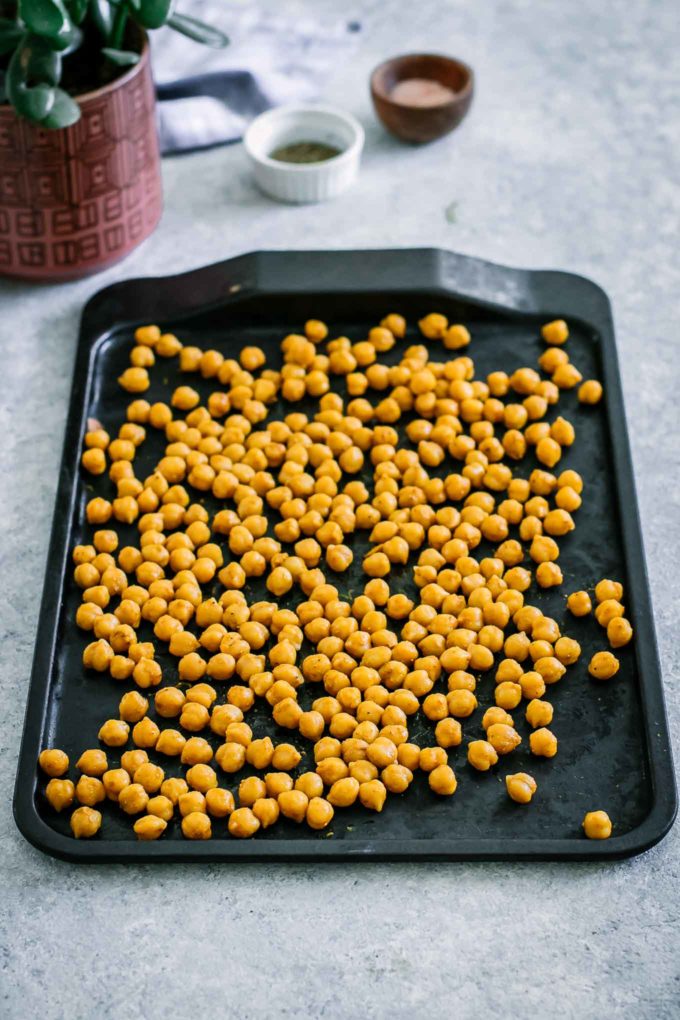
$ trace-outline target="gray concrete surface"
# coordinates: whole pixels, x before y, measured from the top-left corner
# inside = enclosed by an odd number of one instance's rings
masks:
[[[613,301],[646,547],[675,746],[680,726],[677,551],[680,546],[678,291],[680,25],[674,0],[573,0],[567,3],[364,0],[348,5],[322,0],[313,5],[282,2],[279,7],[359,17],[364,29],[352,66],[334,68],[326,97],[351,109],[367,127],[367,148],[360,181],[351,194],[322,207],[290,208],[273,204],[255,193],[240,146],[165,162],[166,213],[158,233],[127,262],[100,277],[65,286],[40,288],[0,282],[0,574],[2,578],[0,753],[0,1013],[9,1020],[71,1020],[182,1017],[419,1017],[439,1016],[672,1017],[680,1014],[680,827],[640,860],[599,866],[558,864],[244,867],[75,867],[46,858],[25,843],[12,822],[10,803],[33,643],[40,632],[39,606],[79,311],[95,289],[126,276],[177,271],[258,247],[438,245],[513,265],[563,268],[590,275],[606,287]],[[373,119],[365,85],[370,68],[386,55],[421,48],[447,51],[467,58],[478,71],[478,92],[470,118],[454,137],[425,149],[405,149],[387,137]]]

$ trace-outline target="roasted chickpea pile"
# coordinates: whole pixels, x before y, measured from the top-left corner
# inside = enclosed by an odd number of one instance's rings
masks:
[[[577,387],[581,403],[598,403],[603,387],[583,378],[567,354],[568,327],[562,320],[545,324],[539,365],[476,378],[468,328],[433,312],[418,323],[425,343],[405,346],[406,321],[391,313],[363,339],[329,338],[328,326],[315,319],[283,339],[281,367],[268,366],[263,349],[245,345],[236,357],[187,345],[153,325],[139,328],[120,386],[134,396],[115,436],[93,420],[85,436],[82,467],[93,476],[108,474],[112,497],[94,496],[85,507],[92,542],[74,548],[74,581],[83,593],[76,624],[91,637],[81,656],[86,672],[108,674],[122,686],[118,714],[102,722],[76,760],[73,780],[65,752],[48,748],[39,756],[51,808],[70,812],[74,837],[92,837],[102,826],[101,804],[114,800],[140,840],[158,840],[174,820],[186,839],[248,838],[286,818],[319,831],[329,828],[336,812],[353,804],[381,813],[390,795],[403,795],[420,769],[434,796],[452,797],[459,784],[449,756],[457,754],[459,767],[498,774],[500,794],[522,806],[541,798],[534,776],[503,767],[523,741],[538,762],[558,755],[549,690],[578,662],[582,648],[531,601],[530,590],[562,585],[559,542],[575,528],[584,488],[580,475],[558,464],[577,436],[569,419],[551,414],[563,392]],[[605,579],[595,587],[595,617],[615,650],[631,640],[621,585]],[[154,364],[175,357],[187,379],[163,403],[145,400]],[[136,471],[136,457],[150,429],[164,434],[165,450],[149,475]],[[616,656],[603,649],[587,668],[598,682],[615,676]],[[589,592],[576,591],[565,602],[574,616],[592,612]],[[268,707],[278,738],[258,731],[253,705]],[[211,382],[205,403],[191,382],[196,376]],[[389,365],[380,358],[402,340],[403,354]],[[521,472],[530,451],[541,466]],[[122,545],[119,528],[137,537]],[[430,740],[413,740],[427,726]]]

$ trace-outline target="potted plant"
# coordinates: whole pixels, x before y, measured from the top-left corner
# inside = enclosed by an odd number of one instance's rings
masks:
[[[147,31],[166,24],[200,42],[219,47],[228,42],[221,33],[174,10],[174,0],[0,0],[0,274],[43,280],[70,279],[103,269],[125,256],[153,231],[161,215],[161,177]]]

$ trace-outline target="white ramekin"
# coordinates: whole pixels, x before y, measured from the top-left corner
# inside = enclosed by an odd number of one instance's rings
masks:
[[[349,187],[357,176],[364,139],[364,130],[353,116],[338,109],[325,106],[310,105],[279,107],[263,113],[251,123],[244,137],[245,148],[252,165],[256,182],[262,191],[277,200],[295,203],[320,202],[338,195]],[[338,156],[318,163],[300,164],[287,163],[271,159],[269,154],[279,147],[301,141],[312,141],[334,146],[342,150]]]

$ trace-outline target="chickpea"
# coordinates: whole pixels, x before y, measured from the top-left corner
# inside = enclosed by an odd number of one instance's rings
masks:
[[[582,825],[586,837],[590,839],[606,839],[610,837],[612,832],[612,823],[607,813],[601,810],[586,813]]]
[[[39,756],[39,763],[42,770],[50,777],[59,777],[64,775],[68,771],[69,765],[69,759],[65,752],[59,749],[44,749]]]
[[[210,818],[205,812],[193,811],[183,816],[181,824],[182,832],[185,838],[193,840],[203,840],[210,839],[212,835],[212,830]],[[230,818],[230,826],[233,815]]]
[[[439,765],[429,773],[428,782],[431,789],[434,793],[444,796],[449,796],[456,792],[457,782],[453,769],[448,765]]]
[[[474,740],[468,746],[467,757],[469,764],[479,771],[487,771],[498,762],[498,755],[494,747],[487,740]]]
[[[618,648],[623,647],[631,641],[633,636],[633,629],[629,621],[625,618],[621,616],[610,619],[607,625],[607,637],[612,648]]]
[[[537,756],[552,758],[556,755],[558,743],[557,739],[551,731],[544,727],[533,730],[529,737],[531,753]]]
[[[103,751],[96,749],[89,751],[84,751],[80,758],[75,763],[75,768],[78,769],[86,775],[102,776],[109,766],[106,756]]]
[[[87,775],[81,775],[75,789],[76,798],[79,803],[91,807],[98,803],[102,802],[106,797],[106,792],[101,780]]]
[[[528,703],[526,711],[526,718],[530,725],[535,729],[549,726],[553,718],[553,706],[548,702],[535,698]]]
[[[588,667],[588,671],[593,678],[597,680],[604,681],[611,679],[619,671],[620,665],[619,661],[610,651],[601,651],[594,654],[591,659]]]
[[[46,797],[51,807],[59,813],[63,810],[72,806],[75,798],[75,786],[71,780],[56,778],[52,778],[48,783],[45,791]]]
[[[517,747],[521,742],[521,737],[512,726],[504,723],[493,723],[487,729],[487,740],[499,754],[505,754],[509,753]]]
[[[586,591],[576,591],[568,596],[567,601],[567,607],[574,616],[580,617],[588,615],[592,610],[592,603],[590,597]]]
[[[130,732],[130,727],[124,720],[109,719],[101,727],[98,734],[98,738],[108,746],[115,747],[123,746],[128,740]]]
[[[148,793],[141,784],[130,783],[120,791],[118,798],[118,803],[122,810],[127,814],[138,814],[146,810],[149,799]]]
[[[285,791],[278,796],[278,802],[281,813],[286,817],[298,823],[304,820],[308,812],[309,799],[303,791],[299,790]]]
[[[526,773],[518,773],[506,776],[506,789],[509,796],[513,801],[522,804],[526,804],[531,801],[537,789],[537,784],[533,777]]]
[[[435,739],[439,747],[446,748],[457,746],[462,742],[462,728],[457,719],[450,718],[446,718],[439,721],[435,728]]]
[[[100,812],[88,806],[81,806],[74,811],[70,819],[70,824],[73,834],[76,839],[85,838],[90,838],[96,835],[101,826],[102,820],[102,816]]]
[[[346,807],[352,805],[356,800],[359,794],[360,789],[360,785],[358,781],[349,776],[347,776],[333,783],[328,793],[327,798],[330,803],[335,807]]]
[[[601,383],[596,380],[586,380],[579,386],[578,393],[578,398],[580,402],[589,405],[595,405],[601,400],[603,393],[603,388]]]
[[[403,793],[408,787],[413,779],[413,775],[412,770],[404,765],[396,763],[392,763],[382,770],[381,779],[387,790],[392,793]]]
[[[222,818],[227,817],[232,814],[235,809],[234,797],[231,792],[225,789],[217,787],[212,787],[205,792],[205,803],[208,814],[216,818]]]
[[[306,810],[306,820],[309,827],[315,830],[321,830],[328,827],[334,816],[334,808],[329,802],[320,796],[313,796],[309,800]]]
[[[543,338],[547,343],[555,345],[561,345],[565,343],[569,336],[568,328],[566,323],[563,319],[558,319],[544,324],[541,329],[541,334]]]
[[[147,814],[135,822],[133,828],[139,840],[144,841],[154,840],[160,838],[167,827],[167,821],[157,815],[151,814]]]

